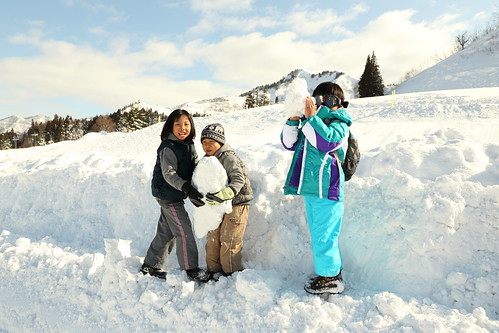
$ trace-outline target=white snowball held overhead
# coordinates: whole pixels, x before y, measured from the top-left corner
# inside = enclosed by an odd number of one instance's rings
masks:
[[[215,193],[226,187],[228,181],[226,172],[222,165],[216,157],[212,156],[204,156],[198,163],[194,171],[192,180],[193,186],[197,188],[199,192],[205,195],[208,193]],[[193,209],[192,218],[194,232],[197,238],[203,238],[209,231],[217,228],[221,222],[224,214],[229,213],[232,209],[230,200],[229,200],[219,205],[206,205]]]
[[[310,96],[307,83],[305,79],[301,78],[295,78],[289,85],[286,91],[284,106],[287,116],[290,117],[300,116],[304,115],[306,97]]]

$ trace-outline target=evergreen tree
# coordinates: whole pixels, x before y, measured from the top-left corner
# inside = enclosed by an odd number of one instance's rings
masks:
[[[260,97],[258,104],[260,106],[265,106],[270,104],[270,97],[268,93],[268,89],[265,87],[261,96]]]
[[[0,150],[4,150],[13,148],[12,147],[11,142],[9,139],[8,133],[1,133],[0,136]]]
[[[147,116],[145,111],[144,108],[140,108],[133,106],[128,114],[128,129],[129,131],[133,131],[141,129],[145,127],[147,127]]]
[[[245,103],[245,107],[248,108],[253,108],[257,106],[257,102],[253,94],[253,91],[250,91],[246,97]]]
[[[69,116],[67,116],[64,118],[62,131],[63,140],[71,140],[72,138],[72,130],[71,132],[72,127],[71,125],[73,121],[71,117]]]
[[[365,97],[384,96],[384,87],[382,78],[380,73],[375,54],[373,51],[372,56],[368,55],[364,71],[359,81],[359,98]]]

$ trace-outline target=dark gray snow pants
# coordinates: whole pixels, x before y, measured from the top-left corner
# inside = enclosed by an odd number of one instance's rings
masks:
[[[184,270],[198,268],[198,251],[190,219],[185,209],[183,201],[177,202],[166,202],[162,200],[157,200],[161,207],[161,214],[158,222],[156,234],[151,243],[147,252],[144,262],[145,264],[155,268],[162,269],[167,258],[176,242],[176,252],[178,261],[181,269]]]

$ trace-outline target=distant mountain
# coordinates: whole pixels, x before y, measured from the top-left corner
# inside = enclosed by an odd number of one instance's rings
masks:
[[[331,71],[326,71],[316,74],[311,74],[301,69],[297,69],[284,76],[281,80],[254,88],[237,96],[230,96],[220,97],[198,101],[190,101],[177,106],[175,108],[185,109],[193,114],[203,116],[240,110],[245,107],[246,98],[250,93],[256,96],[261,96],[265,93],[268,97],[270,103],[280,102],[284,102],[287,86],[296,78],[304,78],[307,82],[310,94],[320,82],[331,81],[340,85],[344,91],[347,100],[358,97],[357,88],[358,84],[358,80],[350,77],[341,72]]]
[[[499,30],[497,29],[484,35],[469,45],[463,50],[458,52],[400,84],[399,86],[395,88],[397,93],[405,93],[429,91],[456,89],[495,87],[499,87]]]
[[[130,104],[119,109],[117,110],[123,112],[129,112],[134,109],[142,109],[146,110],[155,111],[161,114],[165,114],[168,115],[172,111],[171,109],[156,105],[149,104],[138,101]]]
[[[245,97],[231,96],[226,96],[224,97],[220,97],[198,101],[197,102],[191,101],[182,104],[175,107],[174,109],[183,109],[187,110],[192,114],[198,116],[202,116],[213,115],[217,113],[223,113],[240,110],[244,108],[245,101]]]
[[[53,119],[53,117],[43,116],[39,115],[25,118],[15,115],[0,120],[0,133],[10,132],[13,128],[16,134],[21,135],[27,131],[31,127],[32,121],[39,123],[43,123]],[[168,108],[161,107],[161,106],[144,103],[137,101],[118,109],[122,113],[128,113],[133,110],[141,110],[141,109],[154,112],[155,111],[161,114],[168,115],[172,110]]]
[[[4,133],[13,129],[16,134],[21,134],[27,131],[31,125],[32,121],[39,122],[45,122],[51,119],[51,117],[38,115],[36,116],[24,118],[19,116],[14,115],[0,120],[0,133]]]
[[[326,81],[331,81],[336,83],[341,86],[345,94],[346,99],[352,99],[358,97],[358,79],[355,79],[341,72],[333,71],[324,71],[321,73],[315,74],[311,74],[301,69],[296,69],[278,81],[273,83],[260,86],[242,94],[243,97],[251,93],[263,94],[265,92],[269,95],[271,103],[277,99],[280,102],[284,101],[287,87],[296,78],[302,78],[306,80],[308,85],[309,91],[311,93],[319,83]]]

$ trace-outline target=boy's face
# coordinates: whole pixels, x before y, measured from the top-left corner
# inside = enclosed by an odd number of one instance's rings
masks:
[[[221,144],[218,142],[214,140],[206,138],[205,138],[200,142],[202,143],[202,147],[207,156],[212,156],[221,148]]]

